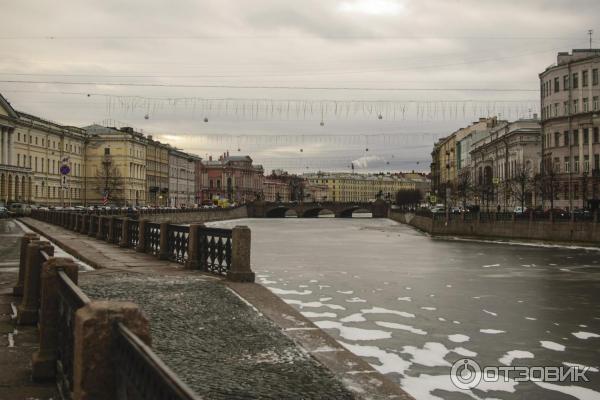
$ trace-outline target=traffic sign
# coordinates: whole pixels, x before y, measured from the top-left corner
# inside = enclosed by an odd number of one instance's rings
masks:
[[[63,175],[67,175],[69,174],[71,170],[69,166],[65,164],[60,167],[60,173]]]

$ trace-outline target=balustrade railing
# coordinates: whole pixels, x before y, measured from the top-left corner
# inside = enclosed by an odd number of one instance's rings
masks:
[[[188,249],[189,229],[187,226],[175,225],[168,225],[167,241],[169,260],[184,264],[188,259]]]
[[[83,292],[63,271],[58,271],[58,279],[59,287],[58,294],[58,337],[57,360],[57,385],[60,393],[63,399],[69,399],[73,388],[73,370],[74,348],[74,329],[75,315],[76,311],[90,302],[90,300]]]
[[[204,228],[199,231],[198,238],[198,252],[201,269],[214,273],[226,276],[231,266],[232,246],[232,231],[228,229],[216,228]]]
[[[17,323],[21,325],[39,324],[39,351],[32,357],[32,376],[35,381],[55,380],[60,398],[64,400],[107,398],[122,400],[198,400],[198,396],[169,369],[145,342],[150,339],[147,320],[135,305],[128,303],[90,300],[77,284],[78,267],[71,259],[53,257],[53,247],[49,242],[39,241],[39,235],[28,234],[22,239],[29,244],[24,247],[26,254],[21,259],[23,266],[19,268],[19,281],[23,283],[24,290],[19,293],[24,298],[18,309]],[[30,317],[24,318],[22,313],[28,313]]]
[[[131,247],[135,247],[138,245],[139,241],[139,222],[136,220],[130,220],[129,219],[127,229],[128,227],[128,246]]]
[[[156,223],[148,222],[146,223],[145,240],[145,251],[151,254],[158,255],[160,251],[160,224]]]
[[[114,349],[115,362],[119,367],[117,371],[117,400],[152,400],[175,399],[189,400],[196,399],[196,395],[160,360],[150,348],[123,324],[119,322],[114,325],[116,341]]]
[[[113,232],[114,238],[113,236],[114,243],[120,243],[122,239],[122,231],[123,219],[117,218],[116,217],[113,223]]]

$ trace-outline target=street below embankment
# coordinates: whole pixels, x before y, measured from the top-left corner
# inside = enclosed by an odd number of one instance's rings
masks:
[[[248,219],[210,224],[225,227],[248,225],[252,231],[252,265],[258,276],[258,280],[353,352],[393,379],[417,399],[600,399],[600,252],[596,249],[524,243],[494,243],[482,241],[431,237],[409,226],[385,219],[287,219]],[[465,357],[473,358],[483,366],[523,365],[538,366],[587,366],[589,382],[567,383],[519,383],[512,381],[482,385],[470,391],[463,391],[453,386],[449,378],[451,363]]]

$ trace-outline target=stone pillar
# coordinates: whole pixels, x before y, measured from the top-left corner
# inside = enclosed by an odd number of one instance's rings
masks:
[[[50,242],[37,240],[32,241],[28,244],[26,253],[25,274],[23,294],[23,298],[21,303],[18,308],[17,321],[18,325],[33,325],[37,323],[38,319],[38,311],[40,304],[40,295],[41,273],[42,265],[45,261],[40,252],[44,251],[50,256],[54,254],[54,249]]]
[[[597,208],[594,212],[593,218],[593,222],[596,223],[598,223],[599,219],[598,216],[599,212]]]
[[[109,218],[108,227],[107,242],[110,243],[115,243],[115,221],[116,217],[112,216],[110,217]]]
[[[235,226],[232,231],[232,255],[231,266],[227,276],[228,280],[239,282],[255,282],[255,274],[251,269],[250,261],[251,251],[251,230],[246,226]]]
[[[95,230],[94,228],[94,223],[98,224],[98,220],[99,216],[97,215],[91,215],[89,221],[89,223],[87,235],[90,236],[95,236],[97,233],[97,226]]]
[[[41,239],[38,234],[32,233],[27,233],[21,238],[20,245],[20,256],[18,278],[17,284],[13,288],[13,296],[22,296],[23,293],[25,274],[26,269],[25,269],[27,249],[28,244],[33,241]]]
[[[85,213],[84,215],[83,213],[81,220],[80,231],[78,231],[82,234],[84,234],[87,232],[90,216],[90,214]]]
[[[79,232],[81,223],[81,214],[77,213],[75,215],[75,220],[73,228],[74,233],[75,232]]]
[[[169,257],[168,240],[168,227],[170,223],[169,221],[160,223],[160,242],[159,259],[163,260],[167,260],[171,257]]]
[[[138,243],[135,249],[136,252],[145,252],[146,248],[146,227],[148,220],[146,219],[140,219],[138,222]]]
[[[7,136],[8,134],[7,143],[6,153],[7,155],[7,164],[9,165],[13,165],[13,158],[12,160],[13,154],[12,155],[13,151],[12,152],[13,144],[12,146],[13,140],[13,130],[9,128],[6,132]],[[15,194],[15,199],[16,197],[16,192]]]
[[[118,333],[115,328],[116,323],[121,322],[133,333],[144,342],[149,345],[151,340],[148,321],[136,305],[130,302],[94,301],[79,309],[75,315],[74,339],[73,380],[73,400],[110,400],[118,398],[117,393],[117,378],[114,362],[115,340]]]
[[[129,227],[129,218],[123,218],[122,227],[121,241],[117,244],[121,247],[125,248],[129,246],[129,242],[128,238],[129,230],[128,225]]]
[[[39,318],[39,350],[33,354],[32,363],[32,376],[34,381],[41,381],[55,378],[56,370],[56,363],[58,340],[59,302],[59,283],[58,270],[64,271],[75,284],[77,284],[78,272],[78,266],[71,258],[52,258],[43,264],[41,279],[41,294]]]
[[[199,249],[199,240],[200,230],[206,226],[203,224],[192,224],[189,226],[188,245],[188,258],[185,264],[185,268],[190,269],[198,269],[201,267]]]
[[[98,224],[97,229],[96,238],[102,240],[104,237],[105,233],[103,227],[104,219],[109,217],[103,216],[99,216],[98,219]]]
[[[0,165],[4,164],[4,136],[5,128],[1,127],[0,128]]]

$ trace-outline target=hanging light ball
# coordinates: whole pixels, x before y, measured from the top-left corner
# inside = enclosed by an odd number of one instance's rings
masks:
[[[206,123],[208,122],[208,118],[206,116],[204,119],[205,124]]]
[[[238,148],[237,151],[240,152],[241,150],[241,148]]]
[[[388,165],[391,163],[388,161],[385,163]]]
[[[91,97],[91,95],[89,94],[87,94],[87,97]]]
[[[300,152],[303,152],[303,149],[301,147]]]
[[[148,120],[149,118],[149,114],[145,114],[144,119]]]
[[[378,119],[381,120],[383,119],[383,117],[381,113],[378,115]]]
[[[320,125],[320,126],[324,126],[325,125],[323,120],[322,122],[321,120]]]
[[[365,151],[368,152],[369,150],[369,148],[366,148]]]

